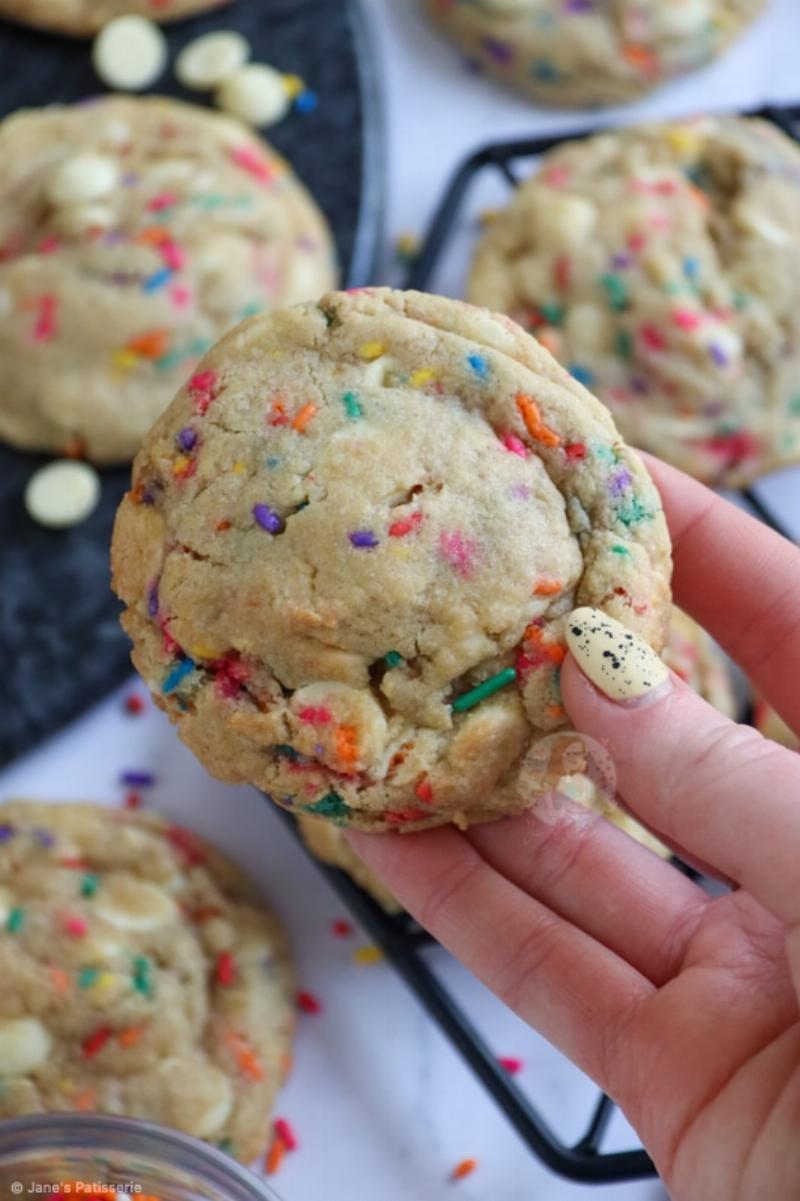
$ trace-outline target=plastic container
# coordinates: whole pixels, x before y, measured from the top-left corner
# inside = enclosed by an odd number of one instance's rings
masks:
[[[54,1114],[19,1118],[0,1123],[0,1199],[7,1200],[53,1197],[54,1201],[94,1201],[94,1197],[156,1201],[279,1201],[266,1185],[225,1154],[178,1132],[127,1119],[89,1115]]]

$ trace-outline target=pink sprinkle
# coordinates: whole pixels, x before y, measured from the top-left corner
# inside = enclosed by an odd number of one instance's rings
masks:
[[[152,198],[147,205],[147,209],[152,212],[159,212],[176,204],[179,198],[175,192],[164,192]]]
[[[672,314],[673,323],[680,328],[689,331],[697,329],[701,323],[701,318],[699,314],[692,310],[688,309],[675,309]]]
[[[175,271],[181,270],[186,265],[186,253],[176,242],[170,239],[166,239],[158,245],[159,252],[166,266]]]
[[[439,540],[439,549],[441,555],[463,579],[470,579],[475,571],[475,561],[478,551],[478,544],[470,539],[465,539],[461,532],[457,530],[452,532],[442,531]]]
[[[54,294],[46,294],[41,297],[39,303],[39,309],[33,335],[34,341],[38,343],[48,341],[55,335],[57,327],[56,320],[57,299]]]
[[[335,938],[349,938],[354,932],[352,924],[344,919],[336,919],[331,924],[331,932]]]
[[[312,1015],[318,1015],[322,1009],[322,1005],[318,998],[308,991],[299,991],[296,996],[297,1007],[304,1013]]]
[[[66,915],[63,923],[66,933],[75,938],[82,938],[86,936],[88,932],[88,924],[81,918],[74,915]]]
[[[562,186],[569,181],[571,172],[566,166],[561,165],[559,166],[553,166],[547,169],[543,174],[543,178],[548,185],[556,187]]]
[[[520,439],[510,432],[506,432],[501,437],[501,441],[506,450],[522,458],[527,458],[527,449],[524,443]]]
[[[645,235],[641,233],[633,233],[628,236],[627,242],[628,248],[635,253],[641,252],[647,244],[647,239]]]
[[[311,724],[329,724],[333,719],[332,715],[329,709],[325,707],[314,707],[308,706],[300,710],[298,715],[301,721]]]
[[[287,1151],[292,1151],[296,1150],[299,1144],[293,1129],[286,1119],[279,1118],[274,1121],[274,1128],[276,1136],[282,1141]]]
[[[524,1064],[521,1059],[513,1057],[498,1057],[498,1062],[501,1067],[511,1075],[516,1075],[523,1069]]]
[[[655,325],[649,324],[641,327],[640,331],[640,336],[645,345],[650,349],[654,351],[661,351],[665,349],[667,345],[666,339],[661,331]]]
[[[39,253],[45,255],[53,253],[60,247],[60,241],[53,234],[42,239],[39,245]]]
[[[273,183],[275,176],[274,168],[253,148],[248,146],[241,146],[231,150],[231,158],[236,164],[261,183],[268,184]]]
[[[212,401],[216,398],[218,391],[218,377],[216,372],[212,370],[197,373],[190,378],[188,385],[189,393],[194,403],[195,410],[199,415],[204,415]]]
[[[170,297],[175,308],[184,308],[190,304],[192,297],[191,289],[183,285],[177,285],[170,289]]]

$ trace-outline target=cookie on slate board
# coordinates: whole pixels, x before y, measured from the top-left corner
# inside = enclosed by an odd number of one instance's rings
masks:
[[[53,31],[76,35],[90,35],[115,17],[135,13],[159,21],[166,22],[224,6],[230,0],[0,0],[0,16],[26,24]]]
[[[55,1111],[108,1113],[143,1119],[176,1128],[220,1146],[246,1163],[256,1158],[268,1140],[270,1107],[286,1073],[293,1025],[292,975],[278,922],[261,908],[237,868],[185,830],[171,827],[159,819],[88,805],[10,802],[0,807],[0,974],[3,984],[0,1000],[0,1117]]]
[[[669,608],[670,546],[659,497],[640,461],[621,441],[606,409],[509,319],[442,297],[364,288],[252,320],[221,341],[150,433],[135,463],[133,485],[117,516],[113,552],[115,586],[127,609],[123,622],[134,643],[134,662],[188,744],[214,775],[257,785],[286,807],[365,829],[416,829],[452,821],[463,826],[525,808],[530,802],[526,754],[541,735],[565,723],[557,683],[567,613],[578,604],[599,605],[661,649]],[[191,441],[191,470],[174,470]]]
[[[588,107],[629,102],[672,78],[702,67],[718,56],[764,8],[764,0],[628,0],[609,4],[595,0],[425,0],[426,7],[438,24],[479,68],[543,104],[567,107]]]
[[[0,436],[19,448],[57,453],[78,452],[101,464],[132,459],[144,434],[200,358],[219,336],[244,318],[270,306],[313,298],[335,282],[334,251],[325,219],[282,157],[237,122],[205,109],[162,98],[107,97],[90,104],[27,111],[6,119],[0,130]]]
[[[491,216],[474,258],[468,288],[469,299],[505,311],[535,333],[572,372],[607,404],[627,441],[654,453],[708,483],[738,487],[773,469],[800,461],[800,149],[772,124],[757,120],[725,117],[631,128],[564,145],[545,156],[537,173],[521,187],[509,206]]]

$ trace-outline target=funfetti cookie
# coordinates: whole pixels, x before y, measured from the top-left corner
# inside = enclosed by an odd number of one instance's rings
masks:
[[[566,722],[557,687],[567,613],[578,604],[600,605],[661,649],[669,608],[670,546],[658,494],[637,456],[623,444],[606,409],[511,320],[458,302],[428,295],[368,289],[277,312],[241,325],[210,353],[148,436],[134,466],[133,485],[118,514],[113,547],[114,577],[139,670],[200,760],[221,779],[250,781],[289,809],[365,829],[415,829],[451,821],[464,825],[526,808],[531,802],[526,755],[542,735]]]
[[[156,21],[167,22],[223,6],[229,0],[0,0],[0,15],[16,21],[54,31],[75,35],[88,35],[98,30],[109,21],[121,15],[138,14]]]
[[[43,1112],[96,1112],[138,1118],[175,1128],[210,1142],[247,1163],[261,1153],[269,1136],[269,1110],[287,1069],[293,1023],[292,977],[283,936],[275,920],[263,910],[236,868],[186,830],[170,827],[158,818],[92,806],[14,802],[0,805],[0,1083],[0,1118]]]
[[[624,437],[708,483],[739,486],[772,469],[800,461],[800,150],[787,136],[767,122],[737,118],[706,118],[691,122],[636,127],[564,145],[544,157],[537,173],[518,190],[509,207],[491,216],[475,255],[468,287],[469,299],[507,312],[531,331],[610,408]]]
[[[764,7],[765,0],[424,0],[433,19],[460,48],[470,63],[542,104],[566,107],[592,107],[631,101],[672,78],[702,67],[718,56]]]
[[[0,437],[24,449],[84,455],[103,464],[131,459],[146,431],[218,336],[243,319],[272,306],[312,298],[331,285],[336,275],[331,237],[320,211],[285,162],[265,143],[233,119],[171,100],[109,97],[91,104],[33,110],[10,117],[0,127]]]

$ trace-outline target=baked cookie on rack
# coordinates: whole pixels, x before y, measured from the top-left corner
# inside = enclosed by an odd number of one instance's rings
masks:
[[[0,16],[26,24],[57,32],[80,36],[90,35],[118,16],[136,14],[161,22],[167,22],[224,6],[230,0],[0,0]]]
[[[739,487],[770,470],[800,461],[800,148],[775,126],[761,120],[709,117],[690,122],[639,126],[562,145],[544,157],[536,174],[521,186],[508,207],[491,216],[475,254],[467,292],[471,300],[508,313],[532,332],[609,407],[624,437],[708,483]]]
[[[670,545],[658,494],[638,457],[623,444],[606,409],[510,319],[441,297],[361,288],[243,323],[210,353],[148,436],[134,466],[133,486],[118,513],[113,550],[115,586],[127,609],[123,622],[134,643],[134,661],[181,735],[211,772],[227,780],[248,780],[290,809],[365,829],[417,829],[452,821],[464,826],[529,806],[525,757],[539,737],[566,722],[557,687],[567,615],[577,604],[597,605],[661,648],[669,613]]]
[[[80,454],[102,464],[130,460],[149,427],[217,338],[244,318],[271,306],[313,298],[336,281],[331,232],[315,203],[278,153],[237,122],[202,108],[162,98],[107,97],[88,104],[30,110],[7,118],[0,130],[0,437],[25,450]]]
[[[630,102],[672,78],[702,67],[721,54],[763,8],[766,0],[500,0],[424,0],[434,20],[463,51],[471,63],[542,104],[565,107],[592,107]]]
[[[0,995],[0,1118],[43,1112],[97,1112],[138,1118],[170,1126],[224,1148],[245,1163],[261,1154],[268,1137],[270,1107],[287,1071],[294,1012],[292,977],[283,934],[274,918],[264,911],[237,868],[194,836],[155,817],[87,805],[10,802],[0,806],[0,973],[4,984]]]

